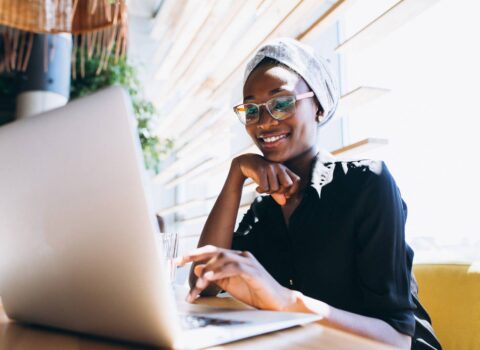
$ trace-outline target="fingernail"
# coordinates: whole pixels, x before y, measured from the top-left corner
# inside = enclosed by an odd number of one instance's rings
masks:
[[[189,293],[187,297],[187,302],[192,303],[198,298],[199,298],[199,297],[198,293],[197,295],[195,295],[191,293]]]
[[[207,283],[206,279],[205,281],[205,276],[201,277],[203,278],[198,278],[197,281],[196,286],[199,288],[204,288]]]
[[[206,279],[209,279],[213,277],[214,273],[213,271],[209,271],[205,273],[203,277]]]
[[[190,303],[193,302],[194,298],[193,300],[193,296],[192,292],[189,292],[186,298],[186,301]]]

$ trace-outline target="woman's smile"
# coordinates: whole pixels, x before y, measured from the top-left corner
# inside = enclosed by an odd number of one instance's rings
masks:
[[[290,134],[289,132],[261,132],[257,137],[258,144],[261,149],[264,150],[276,148],[285,144],[288,143]]]

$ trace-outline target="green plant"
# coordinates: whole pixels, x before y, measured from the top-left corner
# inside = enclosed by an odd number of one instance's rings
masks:
[[[133,108],[136,117],[138,132],[143,152],[146,168],[157,174],[160,170],[161,158],[169,152],[173,146],[173,140],[169,139],[161,140],[154,132],[155,125],[158,119],[158,113],[154,105],[149,101],[144,98],[136,70],[126,57],[122,57],[116,60],[113,55],[109,59],[107,67],[98,74],[99,58],[95,56],[91,58],[85,57],[83,64],[80,56],[80,52],[76,52],[76,56],[75,73],[76,77],[72,78],[70,96],[72,99],[90,94],[104,87],[115,85],[123,86],[131,96]]]

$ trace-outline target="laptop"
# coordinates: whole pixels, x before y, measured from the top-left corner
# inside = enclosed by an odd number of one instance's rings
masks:
[[[252,310],[234,310],[187,304],[176,299],[161,259],[161,247],[154,242],[158,231],[153,207],[148,190],[148,181],[129,97],[122,88],[112,87],[72,102],[63,107],[0,127],[0,296],[8,317],[18,321],[133,342],[172,348],[203,348],[318,320],[317,315]]]

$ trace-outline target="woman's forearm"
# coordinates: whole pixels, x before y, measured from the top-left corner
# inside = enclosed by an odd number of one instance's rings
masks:
[[[232,241],[232,235],[237,216],[245,178],[237,166],[235,159],[231,165],[230,170],[224,185],[207,219],[201,234],[198,245],[200,247],[209,244],[224,248],[230,248]]]
[[[350,332],[394,346],[401,349],[410,349],[411,345],[411,337],[407,335],[400,333],[387,323],[382,320],[353,313],[332,307],[323,302],[306,296],[298,292],[293,292],[292,303],[285,311],[313,313],[319,314],[323,316],[319,323],[332,327]]]
[[[231,165],[230,170],[224,185],[207,219],[203,229],[198,243],[198,247],[209,245],[213,245],[222,248],[231,248],[232,241],[232,237],[240,203],[244,181],[246,179],[240,170],[236,161],[237,160],[233,160]],[[192,287],[197,279],[193,271],[195,265],[192,265],[189,282]],[[217,289],[211,288],[204,294],[216,294]]]

